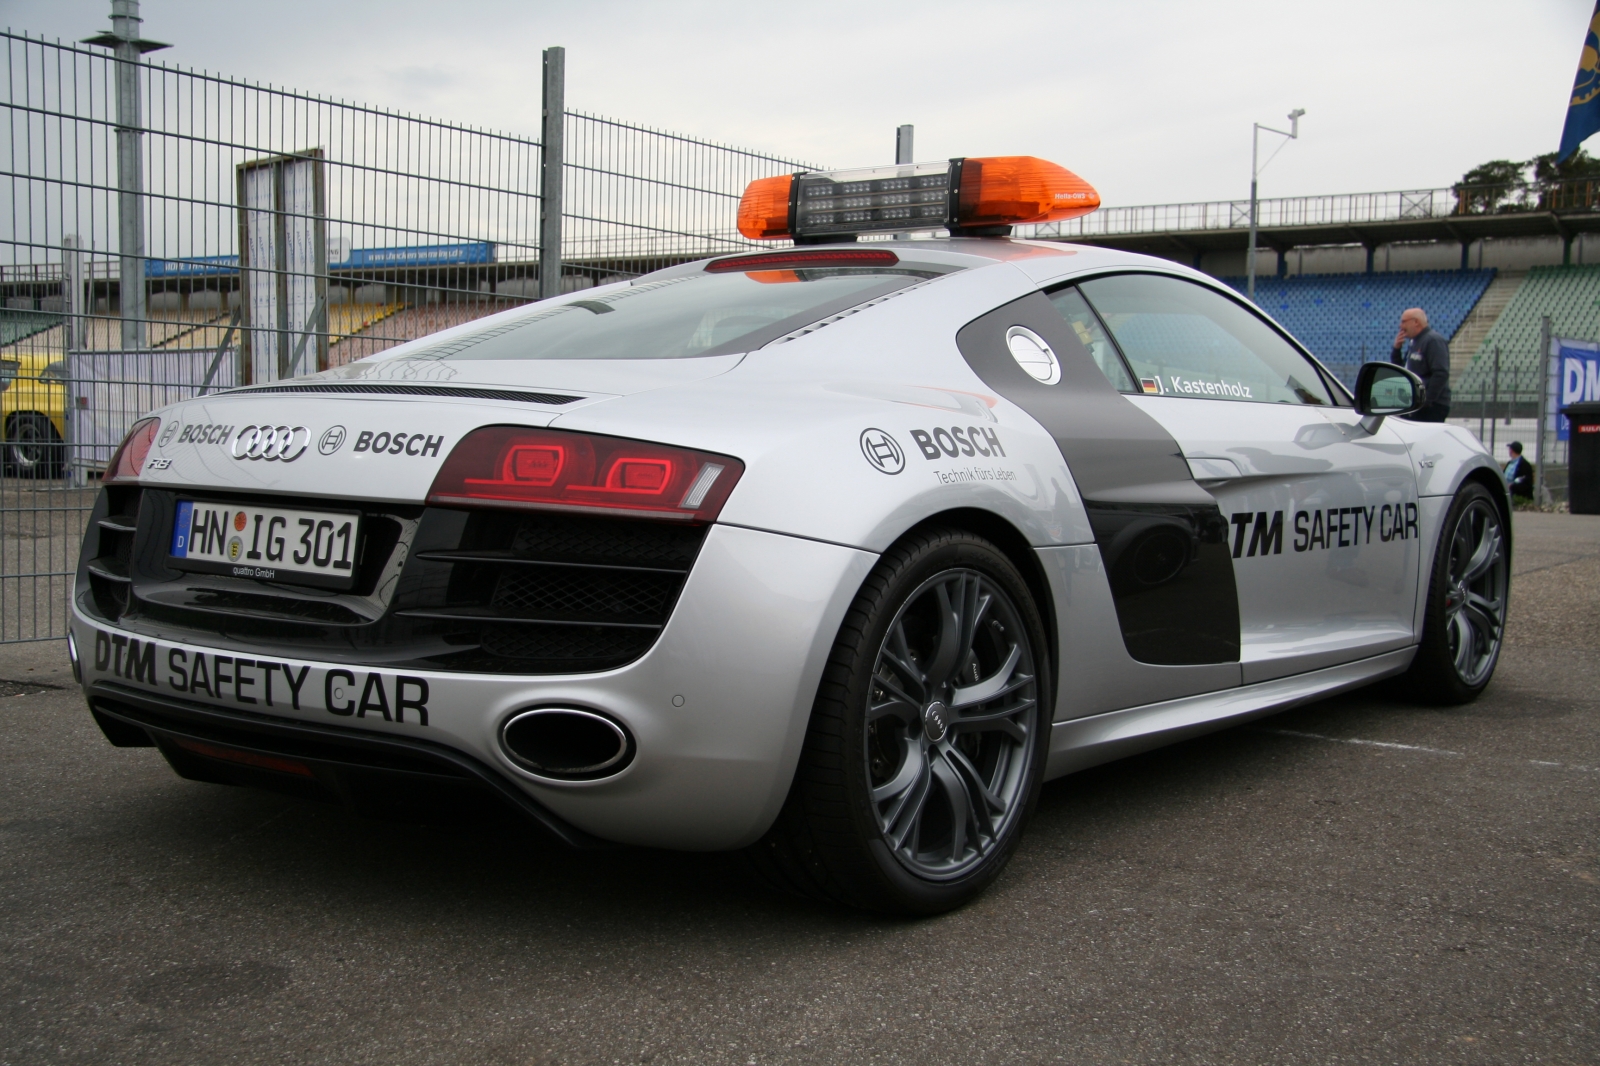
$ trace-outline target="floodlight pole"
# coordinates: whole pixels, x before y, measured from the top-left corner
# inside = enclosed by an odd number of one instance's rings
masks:
[[[1247,295],[1253,302],[1255,294],[1256,252],[1258,221],[1259,133],[1264,131],[1294,139],[1298,138],[1298,119],[1306,113],[1304,109],[1295,109],[1287,115],[1291,122],[1291,131],[1284,131],[1253,123],[1252,146],[1252,174],[1249,209],[1249,242],[1247,250]]]
[[[112,29],[81,42],[111,49],[115,57],[115,92],[118,187],[119,258],[119,297],[121,321],[121,345],[124,350],[144,349],[146,336],[145,247],[142,142],[139,75],[142,53],[171,47],[163,43],[140,38],[139,0],[112,0]]]

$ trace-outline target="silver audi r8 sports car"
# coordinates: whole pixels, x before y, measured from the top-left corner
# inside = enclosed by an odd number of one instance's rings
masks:
[[[429,811],[487,796],[511,805],[571,844],[747,850],[770,877],[800,892],[887,912],[932,913],[963,903],[995,878],[1016,846],[1044,780],[1393,676],[1434,702],[1470,701],[1491,680],[1506,616],[1511,522],[1502,478],[1480,445],[1460,428],[1404,420],[1422,401],[1421,383],[1400,366],[1365,365],[1352,394],[1270,319],[1214,279],[1164,260],[1086,247],[1008,239],[1004,226],[1092,209],[1081,180],[1037,160],[1008,157],[768,179],[751,187],[739,221],[751,237],[792,237],[794,246],[711,259],[509,310],[312,377],[261,383],[159,409],[135,425],[105,474],[76,577],[71,649],[93,715],[113,745],[154,745],[181,776],[339,800],[376,813]],[[857,234],[937,227],[950,238],[858,242]]]

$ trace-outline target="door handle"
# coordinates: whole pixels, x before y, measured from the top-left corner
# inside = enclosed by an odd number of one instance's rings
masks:
[[[1186,457],[1192,476],[1196,481],[1209,480],[1237,479],[1244,476],[1238,465],[1231,459],[1208,457]]]

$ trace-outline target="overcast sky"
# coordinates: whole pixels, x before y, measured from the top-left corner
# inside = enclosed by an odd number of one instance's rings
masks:
[[[567,107],[837,167],[892,163],[894,126],[914,122],[918,160],[960,155],[1033,154],[1061,163],[1095,184],[1108,205],[1224,199],[1248,195],[1251,122],[1282,126],[1290,108],[1305,107],[1301,140],[1287,146],[1263,175],[1263,197],[1447,186],[1473,165],[1494,158],[1524,159],[1556,148],[1592,2],[1588,0],[1345,0],[1339,3],[1152,0],[1034,2],[918,0],[784,3],[587,0],[144,0],[145,35],[176,46],[151,58],[497,129],[537,133],[541,48],[567,47]],[[77,39],[109,26],[109,0],[0,0],[0,23],[50,38]]]

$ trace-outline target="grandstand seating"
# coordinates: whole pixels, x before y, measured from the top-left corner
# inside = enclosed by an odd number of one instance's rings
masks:
[[[1453,336],[1493,279],[1494,269],[1481,270],[1302,276],[1256,278],[1256,302],[1329,367],[1347,385],[1352,385],[1360,363],[1389,356],[1401,313],[1409,307],[1421,307],[1428,313],[1431,327],[1448,338]],[[1220,279],[1242,293],[1246,287],[1246,278],[1227,277]]]
[[[1600,266],[1550,266],[1533,268],[1483,340],[1471,365],[1453,385],[1453,399],[1458,405],[1469,400],[1476,401],[1482,388],[1492,390],[1494,348],[1500,348],[1501,398],[1514,382],[1519,392],[1536,391],[1535,378],[1542,317],[1549,316],[1554,336],[1592,340],[1600,337]]]
[[[472,302],[404,307],[398,304],[386,305],[366,323],[348,322],[355,328],[334,330],[336,335],[329,349],[329,367],[335,367],[371,355],[404,342],[508,309],[513,303],[492,299]]]
[[[65,320],[61,314],[5,308],[0,310],[0,346],[8,346],[61,324]]]

